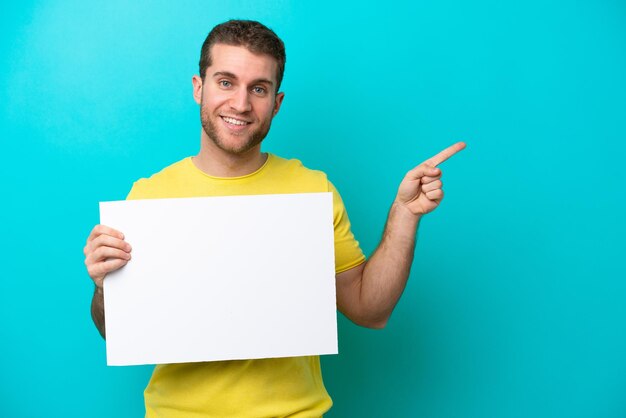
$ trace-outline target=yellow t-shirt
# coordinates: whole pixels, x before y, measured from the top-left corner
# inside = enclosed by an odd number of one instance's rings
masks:
[[[251,418],[272,417],[319,417],[331,407],[332,402],[323,384],[318,356],[225,361],[157,365],[145,393],[146,418],[165,417],[170,418],[223,417]],[[266,163],[255,172],[241,177],[222,178],[210,176],[198,169],[190,158],[183,159],[147,179],[139,179],[134,185],[127,199],[138,199],[319,192],[333,192],[333,200],[336,273],[342,272],[361,264],[365,258],[350,229],[349,220],[340,196],[323,172],[306,169],[299,160],[288,160],[269,154]]]

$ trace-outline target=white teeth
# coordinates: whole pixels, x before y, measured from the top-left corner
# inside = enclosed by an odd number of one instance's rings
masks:
[[[228,123],[236,125],[242,126],[247,124],[247,122],[243,121],[228,117],[223,117],[224,120]]]

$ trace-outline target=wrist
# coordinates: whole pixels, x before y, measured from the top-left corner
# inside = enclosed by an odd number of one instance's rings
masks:
[[[396,199],[392,205],[392,210],[396,211],[396,216],[404,221],[409,222],[415,222],[416,225],[420,220],[423,215],[422,213],[414,213],[407,205]]]

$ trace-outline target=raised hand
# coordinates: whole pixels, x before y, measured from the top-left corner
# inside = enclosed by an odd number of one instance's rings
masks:
[[[97,287],[101,289],[103,285],[104,278],[107,274],[120,268],[126,264],[130,259],[131,246],[124,240],[124,236],[121,232],[109,227],[102,225],[98,225],[93,228],[88,238],[84,250],[86,267],[89,275]]]
[[[444,196],[441,179],[442,174],[440,169],[437,166],[445,161],[452,156],[466,147],[465,142],[458,142],[425,161],[408,172],[402,181],[399,187],[396,202],[407,208],[413,215],[420,215],[428,213],[437,208]]]

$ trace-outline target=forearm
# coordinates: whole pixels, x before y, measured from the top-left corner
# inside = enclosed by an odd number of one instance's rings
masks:
[[[379,245],[364,267],[361,281],[360,298],[361,310],[371,324],[375,327],[384,327],[405,288],[409,275],[414,256],[417,229],[421,216],[413,214],[400,204],[395,201],[390,210],[383,236]]]
[[[91,313],[93,321],[95,325],[100,333],[102,337],[106,339],[105,330],[104,300],[103,293],[103,289],[97,286],[93,295],[91,306]]]
[[[464,148],[466,143],[459,142],[441,152],[409,171],[400,184],[396,198],[390,210],[384,233],[378,248],[366,263],[338,274],[336,282],[338,309],[358,325],[374,328],[384,327],[404,290],[413,260],[417,230],[421,216],[431,212],[437,208],[443,198],[441,171],[437,166]]]

